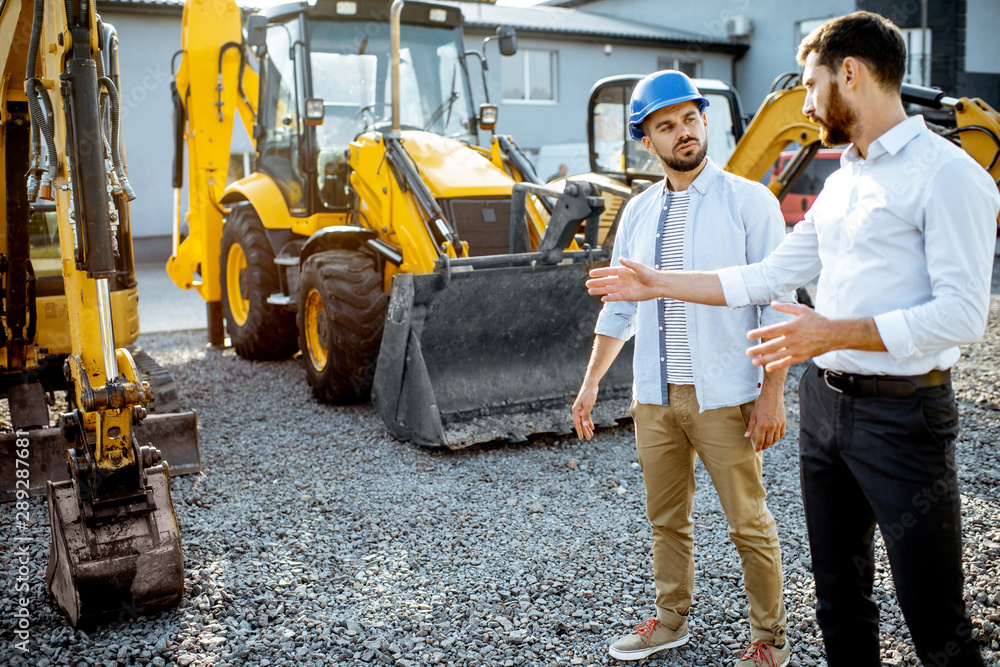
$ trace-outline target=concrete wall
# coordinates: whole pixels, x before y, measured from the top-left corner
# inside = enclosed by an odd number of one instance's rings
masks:
[[[158,258],[169,255],[169,238],[172,228],[172,197],[171,178],[173,147],[172,143],[171,58],[181,45],[181,14],[150,14],[101,10],[104,22],[114,25],[118,35],[122,113],[122,144],[126,152],[127,168],[130,182],[137,196],[130,209],[137,260],[145,259],[150,251]],[[144,237],[159,237],[158,242],[142,241]]]
[[[700,33],[722,40],[726,39],[725,21],[738,14],[748,17],[754,26],[749,40],[743,40],[751,47],[735,66],[735,83],[730,72],[718,77],[735,84],[747,113],[755,112],[766,95],[772,82],[781,73],[800,69],[794,60],[798,42],[797,21],[826,18],[854,11],[856,4],[855,0],[811,0],[805,3],[798,0],[716,0],[711,2],[669,3],[659,0],[599,0],[580,6],[581,10],[650,24]],[[714,76],[705,71],[704,76]]]

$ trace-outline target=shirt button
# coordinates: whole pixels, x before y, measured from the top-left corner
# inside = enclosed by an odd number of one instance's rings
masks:
[[[665,359],[666,358],[662,357],[660,359],[661,362],[665,361]]]
[[[660,325],[659,330],[661,330],[662,332],[663,328],[662,325],[661,327]]]
[[[654,266],[656,267],[654,268],[659,269],[660,267],[660,265],[658,264]]]

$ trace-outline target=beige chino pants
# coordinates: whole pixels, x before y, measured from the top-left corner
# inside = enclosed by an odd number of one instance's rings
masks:
[[[631,412],[635,422],[638,458],[643,474],[647,497],[647,515],[652,526],[654,578],[658,621],[675,630],[687,615],[692,601],[694,581],[692,506],[695,487],[694,467],[696,455],[700,457],[713,482],[729,525],[729,534],[741,558],[745,588],[750,608],[751,639],[781,646],[785,640],[786,612],[782,597],[783,578],[780,551],[775,522],[765,503],[766,493],[761,483],[762,453],[755,452],[749,438],[743,438],[753,403],[710,410],[700,413],[694,386],[670,384],[668,390],[668,406],[633,403]]]

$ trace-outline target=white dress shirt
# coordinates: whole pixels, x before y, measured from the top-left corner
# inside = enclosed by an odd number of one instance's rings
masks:
[[[830,176],[809,212],[773,253],[757,264],[721,269],[718,273],[729,307],[766,302],[820,275],[815,302],[815,311],[828,318],[873,318],[887,352],[836,350],[814,358],[819,367],[852,373],[894,375],[920,375],[935,369],[948,369],[960,356],[958,346],[981,338],[986,325],[1000,194],[990,175],[960,148],[927,129],[922,116],[914,116],[896,125],[871,144],[865,160],[853,145],[842,156],[840,169]]]

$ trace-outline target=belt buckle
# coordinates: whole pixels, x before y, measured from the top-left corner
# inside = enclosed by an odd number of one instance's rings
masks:
[[[830,378],[833,377],[838,378],[842,378],[843,374],[836,371],[832,371],[828,369],[823,369],[823,378],[826,385],[831,389],[839,393],[843,394],[845,392],[843,390],[835,386],[830,383]]]

